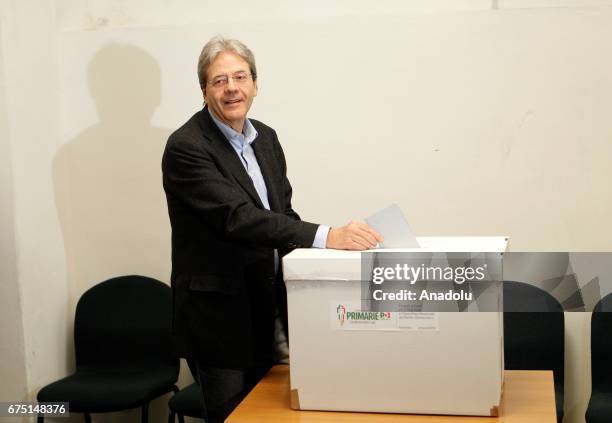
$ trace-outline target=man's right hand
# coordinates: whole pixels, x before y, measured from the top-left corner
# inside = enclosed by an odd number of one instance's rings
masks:
[[[339,228],[331,228],[327,237],[326,248],[348,250],[364,250],[376,247],[378,243],[383,242],[382,236],[368,225],[365,223],[357,221],[351,221],[346,225]]]

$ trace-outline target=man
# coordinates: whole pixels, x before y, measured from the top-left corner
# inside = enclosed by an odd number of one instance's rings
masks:
[[[179,353],[195,363],[197,377],[203,389],[206,422],[221,421],[273,363],[275,322],[284,329],[277,333],[280,346],[285,338],[287,325],[286,295],[278,260],[291,249],[312,247],[361,250],[374,247],[383,238],[365,223],[353,222],[339,229],[301,221],[291,205],[292,188],[287,178],[285,158],[275,131],[262,123],[246,117],[257,91],[257,73],[253,53],[239,41],[215,37],[204,46],[198,62],[198,76],[206,106],[169,137],[162,163],[163,177],[172,229],[172,284],[174,296],[173,325]]]

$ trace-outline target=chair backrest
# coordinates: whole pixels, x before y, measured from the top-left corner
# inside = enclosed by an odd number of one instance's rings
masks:
[[[178,364],[178,360],[173,352],[172,341],[172,293],[170,287],[163,283],[151,278],[140,276],[121,276],[98,284],[86,291],[79,300],[76,309],[74,335],[77,368],[82,369],[92,365],[98,366],[107,364],[111,367],[129,366],[138,363],[140,368],[144,365],[169,364]]]
[[[505,281],[503,291],[504,317],[504,346],[505,368],[511,370],[553,370],[556,384],[563,386],[564,370],[564,316],[563,309],[559,302],[548,293],[537,287],[522,282]]]
[[[593,310],[591,324],[591,363],[592,383],[594,387],[599,387],[604,384],[608,385],[612,379],[612,365],[611,361],[612,353],[612,293],[607,295],[598,302]]]

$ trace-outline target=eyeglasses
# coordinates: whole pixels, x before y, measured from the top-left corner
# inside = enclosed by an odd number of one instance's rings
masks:
[[[219,88],[224,87],[228,84],[230,77],[237,85],[243,85],[248,81],[251,76],[249,73],[241,71],[235,73],[231,76],[225,75],[220,75],[215,77],[211,80],[206,82],[211,85],[215,88]]]

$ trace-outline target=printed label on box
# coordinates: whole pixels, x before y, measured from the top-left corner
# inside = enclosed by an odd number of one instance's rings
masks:
[[[397,314],[398,326],[401,330],[418,331],[439,331],[439,321],[437,312],[399,312],[392,314]]]

